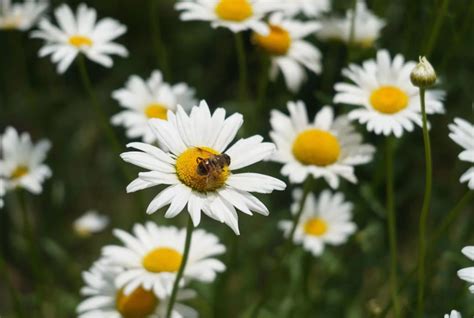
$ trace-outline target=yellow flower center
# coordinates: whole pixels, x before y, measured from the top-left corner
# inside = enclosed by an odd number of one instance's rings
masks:
[[[148,105],[145,109],[145,113],[148,118],[157,118],[166,120],[167,118],[167,113],[168,109],[162,104],[158,103],[153,103]]]
[[[19,27],[21,24],[21,18],[17,16],[12,16],[14,17],[8,17],[4,20],[0,26],[0,29],[4,29],[11,30],[19,28]]]
[[[327,232],[328,228],[327,222],[320,218],[312,218],[307,221],[306,222],[304,226],[304,232],[309,235],[317,236],[321,236],[325,234]]]
[[[382,113],[387,114],[393,114],[399,112],[407,107],[409,98],[407,94],[398,88],[393,86],[383,86],[373,91],[370,97],[370,102],[374,109]]]
[[[78,35],[74,35],[69,38],[69,44],[78,48],[85,46],[92,46],[93,42],[89,37]]]
[[[20,165],[12,172],[11,177],[13,179],[18,179],[28,174],[29,170],[28,166]]]
[[[301,132],[294,141],[292,150],[294,155],[297,160],[306,165],[326,166],[334,163],[338,160],[340,153],[340,146],[337,138],[329,132],[317,129],[308,129],[308,130]]]
[[[122,290],[119,290],[116,297],[116,308],[120,313],[123,318],[145,318],[152,314],[155,310],[159,303],[159,299],[154,295],[152,291],[147,291],[141,287],[137,287],[130,295],[125,295]]]
[[[217,4],[215,8],[215,12],[221,19],[226,20],[239,22],[245,20],[253,15],[253,11],[252,6],[248,0],[220,0],[218,4]]]
[[[164,247],[160,248],[156,248],[149,252],[142,260],[142,264],[147,271],[155,273],[168,272],[177,272],[181,264],[182,259],[182,255],[178,252],[171,248]]]
[[[275,55],[285,55],[290,47],[291,42],[291,38],[288,32],[284,29],[278,26],[270,25],[270,33],[266,36],[255,33],[253,37],[254,42],[260,47],[264,50],[270,54]]]
[[[178,157],[176,163],[176,170],[179,180],[196,191],[203,192],[213,191],[223,186],[230,173],[229,168],[227,164],[221,165],[211,162],[205,166],[207,159],[217,159],[220,154],[213,149],[206,147],[194,147],[189,148]]]

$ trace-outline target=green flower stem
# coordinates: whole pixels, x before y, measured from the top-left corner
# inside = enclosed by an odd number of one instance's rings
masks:
[[[424,50],[424,55],[429,56],[430,56],[435,44],[439,34],[442,25],[447,14],[447,9],[449,5],[450,0],[442,0],[442,2],[438,10],[435,22],[431,31],[430,37],[429,37]]]
[[[419,235],[418,258],[418,274],[417,317],[423,317],[424,307],[424,296],[425,274],[426,243],[426,226],[430,207],[432,186],[432,170],[431,147],[425,103],[425,89],[420,87],[420,98],[422,114],[423,128],[423,136],[425,151],[425,166],[426,170],[425,183],[425,190],[422,208],[419,223]]]
[[[149,0],[150,10],[150,21],[151,33],[152,41],[156,57],[158,64],[162,71],[165,79],[170,80],[170,74],[171,76],[168,60],[168,56],[165,45],[164,46],[160,25],[160,21],[158,11],[158,6],[159,0]]]
[[[394,170],[393,166],[394,148],[394,141],[390,136],[386,140],[386,159],[385,157],[386,165],[386,211],[387,215],[390,252],[390,282],[391,298],[393,303],[394,313],[394,317],[400,317],[400,308],[398,296],[398,279],[397,256],[397,251],[396,216],[394,200]]]
[[[14,285],[10,276],[9,271],[7,267],[7,265],[2,255],[0,255],[0,274],[3,274],[4,278],[5,283],[6,282],[11,300],[13,304],[13,307],[16,313],[16,317],[20,317],[21,318],[26,317],[23,311],[23,308],[21,303],[19,294]]]
[[[168,304],[166,318],[171,318],[171,314],[173,309],[179,287],[179,283],[183,275],[185,269],[189,254],[191,242],[194,226],[191,218],[189,216],[186,232],[185,244],[183,256],[181,262],[173,287],[169,302]]]
[[[354,41],[356,29],[355,20],[356,22],[356,16],[357,0],[353,0],[352,7],[352,14],[350,24],[349,37],[347,45],[348,49],[347,56],[347,65],[351,60],[351,58],[352,50],[354,46]]]
[[[237,52],[239,68],[239,89],[241,102],[245,102],[248,98],[247,85],[247,60],[244,45],[243,37],[241,32],[235,34],[235,43]]]

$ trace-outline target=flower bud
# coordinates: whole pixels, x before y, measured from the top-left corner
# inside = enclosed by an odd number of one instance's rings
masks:
[[[434,69],[427,59],[423,55],[423,57],[419,56],[419,62],[416,66],[412,71],[410,75],[410,78],[413,85],[422,88],[426,88],[431,86],[435,84],[437,77],[436,73]]]

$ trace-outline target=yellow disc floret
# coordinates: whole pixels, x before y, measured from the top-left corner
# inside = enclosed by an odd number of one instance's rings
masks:
[[[176,160],[176,170],[179,180],[194,190],[201,192],[205,192],[214,191],[224,185],[230,173],[229,167],[225,165],[221,168],[213,166],[209,168],[205,174],[199,173],[198,169],[198,165],[208,158],[214,158],[220,154],[213,149],[206,147],[191,147],[182,153]]]
[[[253,11],[252,6],[248,0],[220,0],[218,4],[217,4],[215,8],[215,12],[220,19],[238,22],[245,20],[253,15]]]
[[[383,86],[373,91],[370,97],[370,102],[373,108],[378,111],[385,114],[393,114],[398,112],[404,109],[408,106],[408,100],[409,98],[407,94],[398,88],[393,86]]]
[[[69,38],[69,44],[70,44],[78,48],[85,46],[92,46],[93,42],[89,37],[78,35],[74,35]]]
[[[153,103],[148,105],[145,109],[145,113],[148,118],[157,118],[166,120],[167,118],[167,113],[168,109],[162,104],[158,103]]]
[[[320,218],[309,218],[304,225],[304,232],[309,235],[316,236],[321,236],[325,234],[327,232],[328,228],[327,222]]]
[[[309,129],[300,133],[296,138],[293,144],[292,150],[294,155],[297,160],[306,165],[326,166],[335,163],[338,159],[341,151],[339,141],[334,135],[329,132],[317,129]]]
[[[29,169],[27,166],[23,165],[18,165],[15,170],[12,172],[11,177],[13,179],[18,179],[28,174],[29,170]]]
[[[152,314],[155,310],[159,303],[159,301],[152,291],[148,291],[143,289],[142,287],[137,287],[130,295],[125,295],[122,290],[119,290],[116,297],[116,308],[120,313],[122,318],[145,318]]]
[[[256,33],[254,34],[253,39],[256,44],[268,53],[274,55],[284,55],[287,53],[291,43],[291,38],[288,32],[284,29],[278,26],[270,25],[270,32],[267,36]]]
[[[165,247],[156,248],[146,254],[142,261],[142,264],[147,271],[155,273],[168,272],[176,272],[178,271],[182,261],[182,256],[179,252],[174,249]]]

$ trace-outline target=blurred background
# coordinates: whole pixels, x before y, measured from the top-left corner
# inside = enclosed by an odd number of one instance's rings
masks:
[[[147,217],[144,205],[160,190],[154,187],[141,193],[125,194],[125,187],[139,170],[121,162],[116,151],[109,146],[81,83],[78,68],[72,67],[63,75],[58,75],[48,58],[40,59],[36,55],[42,43],[23,32],[3,30],[0,34],[0,132],[10,125],[21,131],[28,131],[35,141],[46,137],[54,144],[46,160],[54,175],[46,182],[44,192],[37,196],[26,193],[8,193],[5,209],[0,210],[0,234],[1,250],[15,284],[34,309],[38,288],[43,291],[45,300],[41,311],[31,310],[31,317],[74,317],[76,307],[80,300],[81,274],[99,257],[102,246],[117,242],[110,232],[114,228],[130,229],[134,223],[149,220],[162,224],[185,225],[185,212],[170,222],[159,212]],[[230,112],[243,112],[255,106],[259,84],[266,73],[264,59],[245,34],[251,94],[249,105],[240,104],[238,97],[238,68],[233,36],[227,29],[211,29],[207,22],[180,22],[172,0],[140,0],[64,1],[52,0],[49,13],[62,2],[74,6],[83,1],[98,10],[99,17],[113,17],[128,26],[128,32],[118,40],[131,51],[128,59],[115,58],[113,68],[109,69],[87,62],[96,94],[110,116],[121,109],[111,97],[112,91],[121,87],[132,73],[147,78],[155,68],[162,70],[168,83],[185,82],[195,88],[197,99],[206,99],[211,107],[224,107]],[[359,230],[346,245],[328,248],[322,257],[314,258],[296,246],[284,261],[288,269],[278,282],[272,282],[272,299],[260,313],[260,317],[381,317],[390,299],[388,285],[388,246],[385,228],[384,138],[367,133],[363,127],[357,126],[367,140],[378,147],[374,162],[355,169],[360,182],[357,186],[343,182],[340,189],[355,205],[354,216]],[[474,0],[399,0],[395,1],[367,0],[367,6],[387,23],[375,47],[388,49],[393,54],[400,53],[410,60],[416,60],[420,54],[427,54],[440,79],[438,86],[448,92],[445,102],[446,114],[431,116],[434,177],[433,203],[429,221],[429,230],[434,230],[443,217],[468,190],[457,181],[469,165],[456,159],[461,149],[448,138],[448,125],[457,115],[473,122],[474,78]],[[223,257],[229,269],[213,284],[192,283],[199,296],[189,304],[196,308],[202,317],[249,317],[274,265],[283,239],[276,222],[289,216],[290,191],[260,197],[270,208],[270,217],[239,215],[241,236],[237,238],[228,227],[204,217],[200,226],[219,236],[229,250]],[[407,284],[400,293],[406,317],[412,317],[416,295],[414,276],[407,276],[416,262],[418,221],[424,186],[424,157],[421,128],[405,136],[396,143],[396,205],[398,223],[401,281]],[[463,246],[474,244],[474,205],[470,204],[432,250],[428,260],[427,317],[439,317],[455,307],[467,316],[474,316],[474,302],[466,283],[457,278],[456,271],[471,264],[460,252]],[[348,59],[348,48],[340,43],[322,43],[311,37],[323,54],[323,73],[319,76],[312,75],[297,95],[290,94],[281,77],[269,86],[262,111],[247,120],[241,136],[260,134],[268,139],[270,109],[286,110],[286,101],[300,99],[306,102],[311,117],[324,105],[332,103],[334,82],[343,80],[340,74]],[[72,222],[90,208],[110,216],[111,223],[105,232],[86,238],[80,237],[73,231]],[[31,264],[32,256],[25,240],[20,201],[22,195],[25,200],[29,218],[34,227],[35,242],[41,263],[41,281],[35,281]],[[0,282],[0,317],[13,317],[6,285]],[[353,50],[350,59],[357,63],[374,56],[377,48]],[[279,164],[266,162],[251,168],[279,176]],[[334,10],[342,13],[352,5],[352,1],[334,1]],[[124,149],[127,141],[122,127],[114,127]],[[127,179],[122,174],[120,165],[124,165],[131,177]],[[350,107],[336,106],[336,112],[345,113]],[[328,186],[322,181],[316,185],[320,191]],[[437,33],[431,42],[432,31]]]

